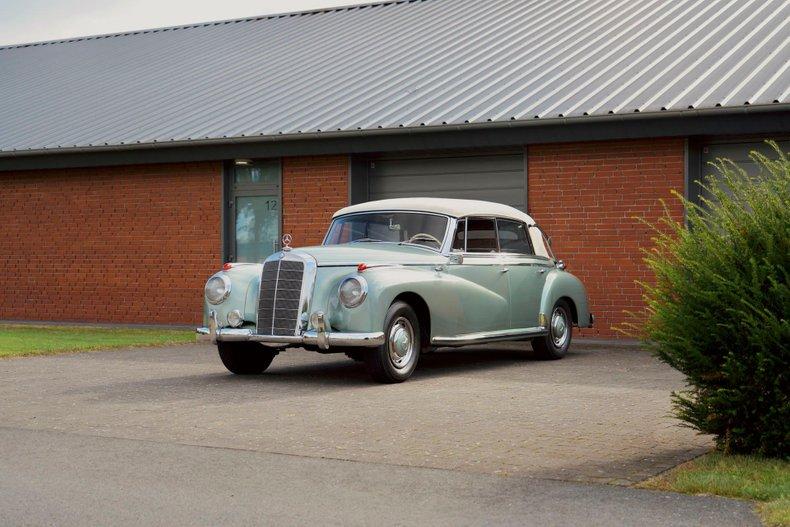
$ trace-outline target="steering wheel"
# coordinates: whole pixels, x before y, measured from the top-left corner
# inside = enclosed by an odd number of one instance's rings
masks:
[[[421,241],[426,242],[430,242],[435,243],[439,248],[441,245],[441,241],[429,234],[425,233],[417,233],[411,237],[408,241],[408,243],[416,243]]]

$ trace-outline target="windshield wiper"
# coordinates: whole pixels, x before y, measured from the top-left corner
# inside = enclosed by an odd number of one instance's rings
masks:
[[[383,242],[383,240],[376,239],[372,238],[359,238],[348,243],[368,242]]]

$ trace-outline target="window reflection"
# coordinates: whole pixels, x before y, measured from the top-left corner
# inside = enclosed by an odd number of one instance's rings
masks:
[[[252,165],[244,166],[236,166],[234,171],[235,175],[235,185],[256,184],[268,184],[275,185],[279,184],[279,163],[275,161],[268,161],[266,162],[258,162]]]
[[[236,198],[235,236],[236,240],[236,262],[260,262],[277,250],[279,226],[279,199],[275,196],[252,196]]]

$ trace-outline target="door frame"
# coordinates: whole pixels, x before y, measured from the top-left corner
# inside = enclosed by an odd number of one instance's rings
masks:
[[[223,261],[233,262],[237,260],[235,235],[236,227],[236,219],[235,202],[238,197],[253,196],[277,196],[279,206],[277,224],[278,231],[277,239],[282,235],[283,223],[282,162],[282,158],[260,158],[250,160],[253,164],[263,162],[276,162],[278,174],[278,184],[251,184],[235,185],[235,178],[236,160],[229,160],[223,163],[223,212],[222,216],[223,226]],[[279,249],[282,242],[278,242],[274,252]]]

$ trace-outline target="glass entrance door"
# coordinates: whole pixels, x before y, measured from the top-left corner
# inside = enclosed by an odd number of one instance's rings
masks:
[[[266,160],[234,165],[231,184],[231,196],[228,204],[230,208],[229,222],[231,242],[229,246],[229,260],[236,262],[260,262],[280,248],[280,164],[278,160]]]

